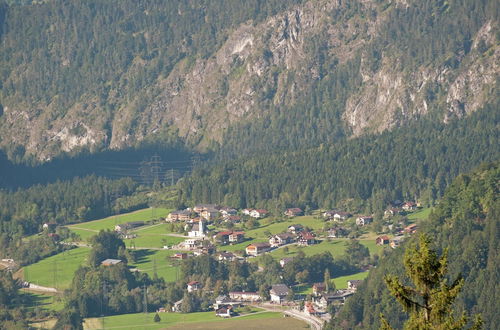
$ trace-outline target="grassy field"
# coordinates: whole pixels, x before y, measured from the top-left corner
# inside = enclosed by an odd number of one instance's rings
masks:
[[[310,329],[309,327],[305,322],[289,317],[285,318],[279,313],[273,313],[268,312],[246,317],[229,319],[227,320],[221,320],[217,322],[212,322],[208,324],[200,323],[189,324],[189,330],[222,329],[233,329],[246,330],[265,329],[288,330]],[[182,330],[186,329],[186,325],[181,324],[170,327],[168,329],[177,330]],[[260,317],[258,318],[252,318],[254,317]]]
[[[354,274],[338,277],[332,279],[336,289],[346,289],[347,287],[347,281],[352,280],[362,280],[366,278],[368,276],[369,272],[367,271],[365,272],[361,272]],[[312,291],[312,286],[310,286],[306,284],[298,284],[300,285],[295,285],[293,288],[295,293],[298,294],[304,294],[302,295],[312,294],[313,290]]]
[[[172,250],[138,250],[134,252],[138,258],[136,262],[129,265],[135,267],[136,267],[140,270],[145,272],[152,277],[153,277],[156,267],[156,272],[158,277],[162,277],[168,282],[176,281],[178,276],[179,262],[174,260],[170,260],[170,256],[177,252]]]
[[[369,272],[367,270],[366,272],[362,272],[350,275],[339,277],[332,279],[334,282],[336,288],[339,289],[346,289],[347,287],[347,281],[350,280],[363,280],[368,276]]]
[[[128,222],[137,221],[147,221],[163,217],[166,217],[171,210],[163,208],[148,208],[128,213],[116,215],[101,219],[83,223],[80,223],[68,226],[69,229],[86,229],[89,231],[100,232],[98,231],[108,229],[113,230],[116,225]]]
[[[432,208],[424,208],[422,209],[412,213],[407,216],[408,219],[413,221],[418,220],[424,220],[428,218],[432,210]]]
[[[247,316],[242,316],[237,318],[225,320],[215,316],[215,314],[212,310],[211,312],[204,312],[184,314],[178,313],[160,313],[161,322],[155,323],[153,320],[155,313],[144,314],[142,313],[119,315],[95,319],[87,319],[85,329],[100,329],[104,328],[108,329],[158,329],[169,328],[173,326],[177,329],[212,329],[219,328],[218,323],[224,325],[229,322],[231,328],[251,329],[249,328],[243,328],[247,322],[254,321],[261,321],[260,325],[268,324],[271,319],[283,319],[280,312],[264,312],[251,314]],[[266,320],[263,324],[261,320]]]
[[[85,242],[88,241],[89,238],[97,234],[98,232],[93,230],[83,229],[79,229],[71,227],[70,230],[80,236],[80,240]]]
[[[66,289],[70,286],[74,273],[84,262],[90,250],[89,248],[80,247],[75,249],[65,251],[56,255],[44,259],[36,263],[23,268],[22,271],[23,278],[28,281],[38,285],[50,287],[55,287],[58,289]]]
[[[348,239],[340,238],[339,239],[323,240],[321,243],[305,247],[299,247],[296,245],[290,245],[288,248],[288,253],[285,253],[284,248],[276,249],[269,253],[275,258],[280,259],[286,257],[293,257],[301,249],[305,254],[307,256],[318,254],[325,251],[329,251],[333,257],[338,257],[344,254],[345,248],[345,244]],[[365,246],[369,249],[371,255],[379,253],[384,247],[376,245],[374,240],[360,240],[360,243]]]
[[[64,301],[62,297],[58,295],[50,294],[46,294],[30,292],[25,289],[21,289],[21,294],[27,302],[25,306],[29,311],[33,311],[37,308],[40,308],[44,310],[48,310],[59,311],[64,308]]]
[[[161,248],[166,245],[170,246],[181,242],[185,240],[185,238],[179,237],[167,236],[167,234],[160,233],[154,234],[151,233],[149,234],[141,232],[137,232],[138,237],[131,239],[124,239],[124,242],[128,248],[135,246],[137,248]]]

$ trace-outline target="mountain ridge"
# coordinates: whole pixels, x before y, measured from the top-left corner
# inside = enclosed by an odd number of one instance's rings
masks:
[[[125,1],[116,13],[99,2],[61,4],[57,1],[29,6],[7,7],[2,43],[8,46],[1,61],[8,64],[3,72],[2,99],[3,113],[0,117],[1,146],[11,158],[30,158],[45,162],[62,153],[77,153],[82,149],[94,152],[107,149],[123,149],[150,140],[168,143],[176,139],[200,151],[223,149],[227,140],[239,141],[230,131],[244,130],[263,121],[275,127],[291,127],[295,130],[318,130],[317,137],[288,138],[282,143],[286,148],[334,142],[340,138],[381,132],[425,116],[432,116],[443,121],[465,116],[497,97],[497,81],[499,76],[498,7],[492,1],[474,6],[466,2],[364,1],[349,2],[323,1],[289,1],[282,5],[270,4],[262,13],[241,14],[229,24],[218,22],[226,17],[221,13],[213,13],[218,6],[228,5],[225,1],[184,6],[181,2],[166,6],[156,2],[140,2],[136,7]],[[39,18],[41,40],[34,41],[22,30],[32,27],[27,23],[12,23],[13,18],[34,15],[40,11],[55,19],[52,23]],[[89,47],[100,46],[87,55],[93,60],[82,59],[83,50],[63,44],[64,40],[79,40],[78,35],[87,33]],[[22,35],[34,44],[31,55],[14,63],[6,57],[28,47],[11,40]],[[36,79],[46,79],[46,75],[59,92],[39,90],[32,98],[30,91],[42,88]],[[109,28],[108,42],[92,41],[103,28]],[[159,36],[168,37],[170,32],[180,34],[167,43],[156,40]],[[81,23],[87,17],[97,29],[92,32]],[[179,28],[165,23],[162,17],[180,21]],[[92,16],[96,5],[105,14]],[[108,73],[103,66],[108,66],[116,72]],[[55,12],[59,9],[64,13],[60,18]],[[229,9],[229,13],[239,13],[238,9]],[[191,27],[198,22],[202,28]],[[267,134],[263,128],[256,133]],[[449,31],[449,40],[444,39]]]

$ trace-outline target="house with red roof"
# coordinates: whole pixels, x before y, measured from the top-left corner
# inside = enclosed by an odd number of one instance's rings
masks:
[[[254,243],[249,245],[248,245],[245,250],[247,255],[252,256],[256,256],[263,253],[268,251],[271,249],[271,245],[268,243]]]
[[[389,244],[390,240],[388,236],[387,235],[383,235],[376,238],[376,244],[378,245],[382,245]]]
[[[314,235],[310,232],[301,232],[298,239],[298,245],[305,246],[316,244],[316,239]]]
[[[197,281],[192,281],[188,283],[187,284],[187,290],[188,292],[192,292],[200,290],[202,287],[201,283]]]
[[[267,210],[263,209],[254,209],[256,210],[252,210],[249,215],[252,217],[257,218],[262,218],[266,217],[269,213]]]
[[[299,208],[288,208],[284,213],[285,216],[291,217],[300,216],[304,214],[303,210]]]

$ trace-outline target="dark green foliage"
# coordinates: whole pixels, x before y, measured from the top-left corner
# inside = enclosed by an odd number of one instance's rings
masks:
[[[351,274],[359,270],[355,265],[348,264],[346,261],[341,259],[335,260],[329,252],[325,252],[308,257],[299,254],[294,257],[292,261],[288,262],[282,270],[278,269],[277,277],[283,279],[269,284],[274,284],[284,281],[285,284],[292,285],[299,283],[307,283],[324,282],[326,273],[330,276],[335,277]],[[269,274],[272,270],[268,268],[264,268]]]
[[[12,258],[22,265],[34,263],[44,257],[60,252],[68,247],[57,244],[58,239],[65,239],[72,235],[67,230],[56,228],[57,238],[48,236],[46,231],[30,239],[30,244],[25,244],[22,239],[23,235],[29,235],[40,232],[44,223],[54,223],[58,225],[87,221],[115,213],[114,208],[117,198],[133,194],[139,185],[130,179],[111,180],[92,176],[83,178],[75,178],[70,181],[60,181],[46,185],[35,185],[28,189],[20,189],[15,192],[0,191],[0,256]]]
[[[497,283],[500,279],[498,251],[499,251],[499,221],[500,207],[499,198],[500,163],[480,166],[475,172],[457,177],[449,187],[427,222],[421,223],[422,231],[431,236],[439,254],[448,249],[448,260],[447,277],[450,283],[460,275],[464,278],[463,286],[455,301],[453,308],[458,316],[464,312],[468,314],[480,314],[486,329],[496,329],[500,324],[500,318],[494,307],[500,293]],[[377,329],[380,325],[379,316],[382,312],[391,325],[401,329],[406,318],[400,307],[386,288],[383,277],[389,273],[399,278],[404,278],[405,274],[403,264],[404,247],[393,251],[380,262],[377,268],[372,271],[363,286],[358,291],[345,305],[334,324],[343,328]],[[404,285],[410,284],[404,281]]]
[[[5,18],[0,23],[3,47],[0,56],[1,67],[0,76],[2,95],[13,103],[48,104],[55,100],[57,104],[51,116],[55,118],[63,116],[68,108],[76,102],[88,103],[88,95],[97,96],[97,103],[102,109],[104,125],[109,125],[110,114],[118,107],[117,103],[134,96],[160,76],[167,75],[176,63],[187,56],[207,58],[224,42],[230,29],[249,20],[260,21],[301,1],[265,0],[198,1],[194,2],[179,1],[134,1],[80,1],[47,1],[40,5],[26,6],[1,6],[0,11]],[[12,74],[19,65],[30,67],[21,74]],[[147,100],[143,98],[136,103],[139,111],[146,105]],[[144,67],[139,70],[134,66],[134,61],[145,62]],[[110,96],[110,90],[119,90],[119,95]]]
[[[109,258],[114,259],[119,259],[119,252],[125,250],[125,245],[116,232],[108,230],[101,230],[99,233],[91,238],[90,243],[92,247],[91,253],[89,254],[88,261],[90,266],[95,267],[99,266],[102,261]],[[125,254],[123,251],[121,257],[123,258]]]
[[[27,316],[27,311],[20,307],[22,300],[21,296],[18,290],[20,286],[18,282],[13,279],[11,272],[2,270],[0,270],[0,329],[4,329],[8,330],[13,329],[28,329]]]
[[[64,309],[59,315],[56,323],[52,329],[59,330],[83,330],[83,320],[79,313],[75,309],[71,308],[69,309]]]
[[[0,270],[0,306],[5,306],[10,304],[14,305],[20,301],[20,298],[18,292],[19,285],[13,278],[11,272],[4,270]]]
[[[69,307],[75,308],[82,317],[94,317],[102,315],[107,315],[142,312],[144,309],[144,295],[146,289],[147,295],[148,309],[163,307],[168,301],[173,302],[179,299],[179,292],[173,292],[174,287],[173,285],[167,289],[163,279],[156,280],[152,280],[145,274],[132,274],[125,264],[121,264],[110,266],[102,266],[94,268],[88,267],[81,267],[75,273],[71,288],[67,295]]]
[[[346,248],[344,253],[344,257],[350,265],[357,267],[365,266],[368,265],[369,261],[370,254],[368,248],[363,245],[357,240],[351,240],[346,242]]]
[[[499,120],[498,101],[462,120],[453,121],[446,125],[436,120],[424,120],[382,134],[362,137],[327,147],[325,146],[292,152],[275,152],[237,160],[223,161],[195,170],[192,176],[183,182],[180,188],[181,199],[190,201],[223,203],[238,207],[264,207],[274,210],[282,210],[287,207],[308,205],[312,208],[342,207],[342,201],[356,212],[367,211],[383,210],[390,200],[416,199],[420,197],[430,204],[444,193],[445,186],[457,175],[471,169],[484,161],[497,159],[500,155],[498,126]]]
[[[161,319],[158,313],[155,313],[155,315],[153,321],[156,322],[160,322],[161,320]]]
[[[465,283],[460,277],[448,283],[446,276],[447,270],[447,248],[442,256],[438,256],[437,252],[431,248],[430,237],[421,233],[418,248],[414,246],[408,247],[405,254],[404,263],[406,274],[413,284],[409,286],[405,285],[398,277],[386,274],[385,281],[390,292],[403,307],[404,311],[409,314],[409,318],[405,325],[405,329],[419,329],[423,330],[440,329],[444,330],[463,329],[468,320],[465,315],[455,319],[451,306]],[[381,315],[382,329],[392,329],[386,319]],[[479,321],[474,325],[474,329],[478,328],[481,323]]]
[[[112,180],[91,176],[83,178],[75,178],[70,181],[65,181],[44,185],[35,185],[28,189],[18,190],[15,194],[0,190],[0,232],[8,232],[14,234],[32,234],[41,231],[43,223],[51,222],[62,225],[70,223],[86,221],[99,218],[113,213],[113,204],[116,197],[131,195],[137,187],[137,183],[129,179]]]

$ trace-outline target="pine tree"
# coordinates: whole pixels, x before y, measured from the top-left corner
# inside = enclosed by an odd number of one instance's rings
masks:
[[[324,278],[325,290],[327,293],[331,290],[332,290],[336,289],[331,287],[331,282],[330,273],[328,269],[326,269],[324,273]]]
[[[463,314],[457,319],[453,316],[452,305],[464,283],[463,279],[459,277],[450,285],[445,277],[447,270],[447,249],[440,258],[436,251],[430,248],[430,238],[426,235],[421,235],[419,241],[419,247],[412,246],[405,252],[404,263],[407,275],[413,283],[413,287],[404,285],[400,279],[392,275],[385,276],[385,281],[391,293],[403,307],[410,316],[405,325],[405,329],[431,330],[438,329],[463,329],[468,322],[468,318]],[[392,329],[386,319],[381,314],[381,329],[387,330]],[[478,317],[471,329],[481,329],[481,321]]]
[[[158,322],[157,323],[161,321],[161,319],[158,313],[156,313],[154,317],[154,322]]]

